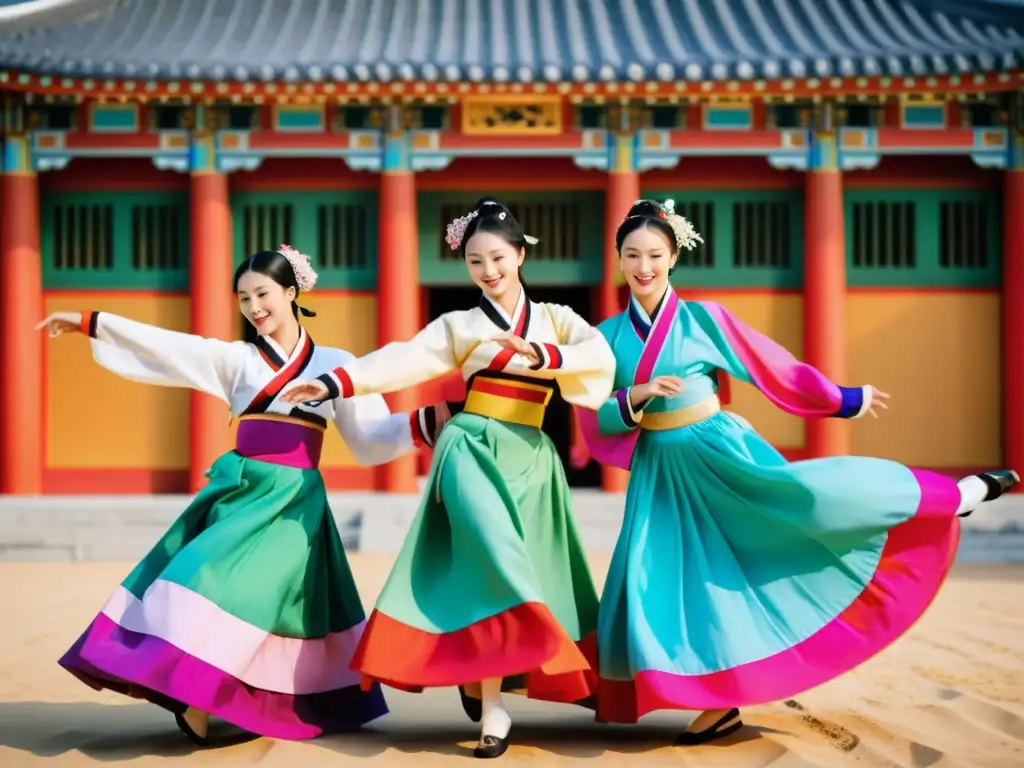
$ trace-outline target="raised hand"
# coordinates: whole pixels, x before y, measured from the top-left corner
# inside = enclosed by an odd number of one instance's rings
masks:
[[[887,410],[889,406],[886,401],[890,399],[890,395],[869,384],[869,388],[871,395],[871,404],[867,410],[874,418],[878,418],[878,414],[875,409],[877,408]]]
[[[68,312],[56,312],[51,314],[35,326],[35,330],[40,330],[46,327],[49,338],[56,338],[65,333],[81,331],[82,317],[82,313]]]
[[[322,382],[315,380],[299,381],[292,384],[281,394],[280,399],[283,402],[293,404],[322,401],[328,399],[329,393],[327,388]]]
[[[656,396],[667,397],[672,397],[681,393],[685,387],[684,380],[677,376],[668,375],[656,377],[647,383],[633,387],[631,395],[636,397],[637,402],[642,402]]]

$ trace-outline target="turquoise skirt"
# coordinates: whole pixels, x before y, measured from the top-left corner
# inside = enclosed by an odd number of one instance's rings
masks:
[[[846,456],[790,463],[745,422],[724,411],[696,424],[668,431],[643,431],[637,444],[628,487],[624,519],[602,595],[598,625],[598,719],[630,724],[649,711],[664,709],[703,710],[753,705],[786,698],[828,681],[868,659],[905,633],[933,601],[954,559],[959,533],[957,510],[961,498],[955,482],[945,476],[909,468],[890,460]]]

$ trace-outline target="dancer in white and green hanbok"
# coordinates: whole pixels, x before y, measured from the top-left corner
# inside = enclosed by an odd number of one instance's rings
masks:
[[[253,733],[285,739],[303,739],[360,726],[388,711],[379,685],[364,689],[349,664],[366,622],[318,467],[326,428],[333,424],[361,464],[383,464],[413,449],[413,425],[422,422],[421,414],[391,414],[380,395],[297,406],[283,403],[278,395],[290,381],[343,367],[354,358],[343,350],[317,346],[298,320],[297,293],[312,288],[315,277],[306,257],[283,245],[280,251],[259,252],[239,266],[234,281],[241,311],[259,332],[255,343],[221,341],[158,328],[104,312],[58,313],[44,321],[52,336],[77,329],[89,337],[96,362],[122,377],[149,384],[188,387],[224,400],[239,421],[236,447],[212,464],[207,485],[121,585],[59,663],[90,686],[146,699],[172,711],[182,731],[196,743],[205,744],[208,715],[215,715]],[[445,417],[429,409],[431,423],[442,425]]]

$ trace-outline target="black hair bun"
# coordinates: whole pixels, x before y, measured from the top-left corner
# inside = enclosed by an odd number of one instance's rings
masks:
[[[495,198],[491,196],[484,196],[478,200],[474,206],[474,211],[481,212],[484,208],[493,207],[504,208],[503,204]]]
[[[643,199],[635,202],[630,209],[628,215],[629,217],[640,216],[656,218],[661,218],[664,212],[663,206],[655,200]]]

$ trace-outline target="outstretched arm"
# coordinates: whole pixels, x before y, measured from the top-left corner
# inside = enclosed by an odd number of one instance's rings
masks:
[[[859,418],[875,406],[886,407],[883,402],[875,402],[875,396],[884,397],[871,386],[849,387],[836,384],[814,367],[798,360],[785,348],[740,320],[717,302],[688,302],[690,311],[699,326],[706,334],[721,357],[720,366],[729,374],[758,388],[770,401],[786,412],[803,417]]]
[[[40,324],[49,327],[52,336],[57,325],[66,332],[77,323],[77,329],[90,338],[94,359],[105,368],[126,379],[163,386],[186,387],[207,393],[227,402],[245,363],[247,348],[245,342],[227,342],[164,329],[104,312],[56,313]]]
[[[339,433],[359,463],[367,466],[385,464],[414,450],[417,444],[414,438],[412,417],[407,413],[392,414],[383,396],[377,394],[356,397],[338,402],[335,409],[334,421]]]
[[[310,382],[299,382],[287,388],[281,399],[286,402],[301,402],[322,399],[347,398],[367,394],[382,394],[408,388],[451,372],[457,368],[453,338],[446,319],[444,315],[428,325],[409,341],[390,343],[362,357],[354,359]]]

